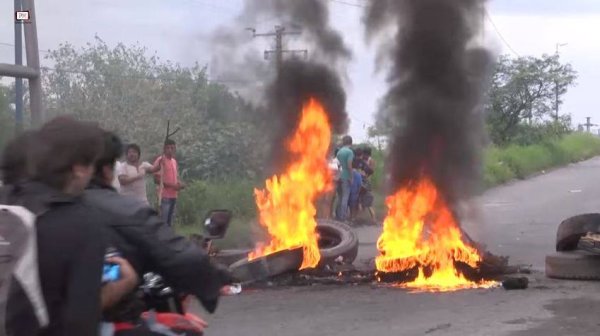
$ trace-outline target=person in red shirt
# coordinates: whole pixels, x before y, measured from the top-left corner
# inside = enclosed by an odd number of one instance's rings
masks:
[[[178,165],[175,158],[176,148],[176,142],[170,139],[167,139],[164,144],[163,154],[155,162],[153,166],[160,165],[160,170],[155,177],[158,181],[158,194],[160,201],[160,214],[164,222],[171,227],[175,214],[176,201],[179,191],[185,188],[184,184],[179,181],[178,170]]]

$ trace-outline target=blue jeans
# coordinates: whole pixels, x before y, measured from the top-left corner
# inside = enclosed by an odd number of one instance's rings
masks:
[[[165,198],[161,199],[161,205],[160,214],[162,219],[168,226],[172,226],[172,222],[174,217],[175,217],[175,210],[176,200],[178,199],[172,198]]]
[[[349,180],[340,180],[340,186],[338,190],[338,204],[337,219],[344,222],[348,217],[348,205],[350,194],[351,189],[351,185]]]

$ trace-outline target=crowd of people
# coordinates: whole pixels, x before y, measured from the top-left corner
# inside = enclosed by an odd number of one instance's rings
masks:
[[[0,281],[0,309],[7,334],[12,336],[97,335],[101,326],[118,324],[121,328],[120,335],[155,335],[142,317],[144,306],[138,291],[142,275],[148,272],[158,272],[177,291],[194,295],[210,313],[214,311],[223,289],[234,281],[227,270],[213,263],[201,248],[173,231],[171,226],[177,193],[185,186],[178,181],[174,142],[167,140],[164,145],[164,153],[151,164],[139,161],[141,150],[137,145],[127,145],[126,160],[116,172],[117,160],[122,156],[124,146],[116,135],[90,123],[77,121],[68,117],[60,117],[45,124],[39,130],[24,132],[6,146],[0,161],[0,171],[3,184],[0,190],[0,205],[6,209],[25,208],[35,215],[35,243],[28,247],[36,249],[37,265],[26,270],[26,279],[21,275],[8,278],[5,271]],[[160,215],[148,205],[143,177],[147,174],[155,174],[161,200]],[[111,282],[102,282],[103,267],[107,262],[120,265],[120,278]],[[118,251],[118,255],[107,258],[107,251]],[[112,187],[115,179],[119,181],[120,191]]]
[[[175,141],[171,139],[167,139],[164,144],[163,153],[155,159],[154,164],[145,161],[141,162],[141,150],[140,146],[134,143],[127,145],[125,149],[125,162],[117,161],[114,169],[115,173],[112,183],[113,188],[118,191],[122,195],[134,198],[138,200],[148,207],[152,204],[148,201],[145,177],[152,174],[157,187],[158,203],[158,208],[162,219],[167,225],[172,226],[175,216],[176,203],[179,191],[185,189],[185,184],[180,181],[178,163],[176,159],[176,145]]]
[[[186,187],[179,179],[175,141],[166,139],[162,153],[151,163],[141,160],[141,147],[135,144],[124,145],[118,136],[91,123],[78,121],[69,117],[59,117],[45,124],[39,130],[23,132],[6,146],[0,159],[0,207],[5,210],[14,205],[29,210],[35,217],[33,249],[37,257],[37,266],[27,271],[28,279],[0,277],[0,313],[7,317],[0,324],[12,336],[28,335],[97,335],[101,327],[117,323],[124,328],[119,335],[152,335],[142,317],[144,306],[138,293],[142,275],[148,272],[157,272],[178,291],[195,295],[209,312],[214,312],[220,294],[234,281],[227,270],[213,263],[200,247],[174,232],[172,227],[178,192]],[[374,221],[373,200],[370,184],[374,164],[369,147],[352,147],[352,137],[345,136],[341,147],[336,150],[333,166],[337,188],[329,209],[340,221],[352,221],[362,209],[367,210]],[[145,176],[152,176],[157,187],[158,210],[153,209],[147,195]],[[107,263],[119,265],[121,272],[119,279],[108,282],[102,280],[103,268]],[[107,259],[107,250],[119,252]],[[0,228],[6,218],[0,217]]]
[[[334,197],[330,197],[329,204],[328,215],[333,215],[338,221],[349,222],[355,221],[362,210],[368,211],[372,223],[375,223],[375,213],[373,207],[374,198],[371,184],[371,180],[375,167],[375,162],[371,155],[372,151],[370,147],[366,146],[357,146],[353,147],[353,141],[351,136],[347,135],[342,138],[341,146],[335,150],[330,167],[333,171],[336,188]]]

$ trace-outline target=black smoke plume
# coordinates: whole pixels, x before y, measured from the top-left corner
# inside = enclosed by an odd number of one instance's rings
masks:
[[[257,106],[262,103],[261,96],[269,82],[275,77],[275,70],[269,63],[264,60],[262,48],[245,28],[252,25],[252,19],[244,12],[232,23],[226,26],[220,27],[211,34],[207,45],[212,55],[209,72],[211,79],[224,84],[247,100]]]
[[[462,199],[472,195],[479,183],[481,154],[484,140],[482,109],[483,97],[492,61],[492,54],[480,47],[475,47],[478,38],[485,7],[483,0],[372,0],[366,11],[365,21],[368,38],[379,38],[381,45],[378,56],[379,68],[389,67],[388,79],[389,87],[379,118],[393,127],[388,163],[391,192],[424,176],[430,176],[453,207]]]
[[[345,65],[351,58],[351,52],[344,42],[342,36],[330,26],[327,2],[320,0],[256,0],[246,2],[246,12],[250,15],[276,15],[287,30],[299,30],[303,33],[298,46],[307,47],[309,53],[307,58],[291,57],[287,54],[278,70],[274,80],[268,87],[266,93],[266,108],[271,122],[271,154],[268,174],[280,172],[292,159],[287,152],[286,141],[293,133],[299,123],[302,107],[310,98],[315,98],[324,105],[334,132],[340,134],[348,129],[348,118],[346,110],[346,97],[342,80],[345,75]],[[297,49],[289,45],[288,49]]]
[[[304,40],[310,45],[310,49],[311,58],[326,57],[327,61],[340,62],[349,60],[352,54],[350,50],[346,45],[341,35],[329,26],[329,10],[327,5],[327,1],[317,0],[250,0],[246,2],[246,12],[254,15],[259,14],[275,15],[279,18],[281,23],[292,30],[296,28],[302,29]]]
[[[346,96],[339,76],[331,69],[324,65],[291,59],[284,62],[276,79],[270,87],[268,93],[270,104],[269,108],[274,121],[272,125],[272,150],[271,155],[272,169],[271,173],[280,172],[293,158],[288,156],[285,141],[294,131],[299,123],[303,105],[311,98],[317,99],[325,108],[333,133],[341,134],[347,130],[348,120],[346,109]]]

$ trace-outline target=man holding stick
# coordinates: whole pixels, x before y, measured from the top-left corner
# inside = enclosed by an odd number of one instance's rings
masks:
[[[179,181],[178,172],[178,165],[175,158],[176,148],[176,142],[168,138],[165,141],[162,155],[156,159],[154,166],[160,165],[160,170],[157,176],[154,177],[158,179],[158,197],[160,201],[160,214],[163,220],[167,225],[172,226],[173,219],[175,216],[175,209],[178,192],[186,187],[185,185]]]

